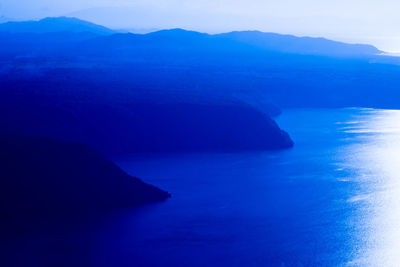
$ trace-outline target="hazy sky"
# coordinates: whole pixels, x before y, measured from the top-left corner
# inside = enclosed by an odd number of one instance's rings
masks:
[[[293,34],[301,36],[321,36],[342,41],[370,43],[388,51],[400,51],[400,0],[247,0],[113,0],[0,0],[0,16],[15,19],[35,19],[50,16],[74,16],[85,19],[114,28],[147,29],[174,28],[178,27],[206,32],[221,32],[235,30],[257,30]]]

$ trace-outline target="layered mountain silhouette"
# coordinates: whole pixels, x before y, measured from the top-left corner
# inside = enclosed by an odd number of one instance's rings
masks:
[[[288,134],[270,118],[280,113],[278,107],[342,107],[353,106],[399,108],[400,61],[393,57],[381,56],[382,52],[370,45],[348,44],[320,38],[299,37],[252,31],[226,33],[213,35],[178,29],[164,30],[146,34],[120,33],[79,19],[62,17],[23,22],[7,22],[0,25],[0,135],[5,137],[0,138],[1,176],[2,207],[9,219],[18,216],[20,210],[24,216],[36,217],[48,213],[53,214],[92,210],[140,204],[169,197],[167,193],[131,177],[102,157],[96,149],[108,157],[134,153],[177,153],[181,152],[267,150],[288,148],[294,145]]]
[[[51,18],[38,21],[5,23],[0,25],[0,38],[3,44],[0,54],[3,108],[2,112],[11,116],[3,116],[3,129],[10,134],[27,134],[35,130],[37,136],[60,138],[88,143],[106,153],[139,151],[144,152],[190,151],[203,150],[268,149],[291,147],[291,141],[268,116],[278,114],[272,104],[282,107],[341,107],[350,106],[397,107],[399,75],[400,71],[395,59],[378,55],[382,52],[370,45],[351,45],[319,38],[306,38],[250,31],[212,35],[179,29],[164,30],[146,34],[123,34],[86,22],[69,18]],[[21,109],[26,109],[30,119],[25,121]],[[382,64],[388,61],[394,64]]]
[[[215,44],[226,44],[225,38],[215,38],[205,34],[180,30],[161,31],[144,35],[124,34],[108,34],[109,31],[87,22],[69,18],[50,18],[45,20],[3,24],[0,28],[0,38],[4,39],[5,49],[1,51],[4,61],[11,60],[9,64],[4,64],[1,90],[2,100],[2,116],[1,120],[3,133],[19,135],[29,135],[77,141],[89,144],[107,154],[150,152],[219,151],[258,150],[287,148],[293,145],[292,139],[269,117],[280,113],[267,100],[262,104],[265,108],[261,111],[241,101],[239,94],[229,94],[198,87],[199,90],[192,90],[192,86],[203,80],[188,80],[191,74],[185,71],[191,58],[200,58],[209,52],[213,53]],[[183,69],[182,79],[171,73]],[[194,56],[194,49],[206,49]],[[241,49],[242,43],[233,46]]]
[[[355,44],[348,44],[334,41],[322,38],[298,37],[273,33],[265,33],[257,31],[239,31],[213,35],[178,29],[171,30],[163,30],[147,34],[125,34],[125,39],[121,36],[114,36],[109,39],[110,44],[115,45],[119,43],[125,46],[148,45],[147,50],[154,47],[150,45],[158,41],[160,46],[167,44],[173,45],[177,48],[196,45],[198,47],[202,47],[205,43],[207,48],[218,48],[215,46],[226,46],[225,49],[245,49],[254,48],[269,51],[315,55],[338,56],[349,56],[376,55],[382,52],[371,45]],[[37,21],[11,22],[0,24],[0,32],[19,33],[53,33],[58,32],[91,33],[101,35],[112,35],[118,32],[108,28],[75,18],[60,17],[58,18],[47,18]],[[107,42],[107,40],[93,40],[96,42]]]
[[[107,85],[131,90],[160,91],[178,95],[185,94],[209,96],[217,95],[244,101],[269,113],[271,104],[282,107],[335,107],[358,106],[390,108],[396,108],[400,105],[394,100],[399,97],[397,88],[400,62],[398,58],[385,56],[374,46],[347,44],[319,38],[301,38],[293,36],[248,31],[213,35],[178,29],[164,30],[146,34],[115,33],[114,31],[79,20],[68,18],[52,18],[39,21],[5,23],[0,25],[0,38],[2,45],[0,52],[0,74],[4,77],[12,76],[17,80],[23,80],[27,76],[35,80],[34,76],[46,76],[63,83],[71,73],[78,74],[72,79],[85,80],[98,86]],[[41,23],[53,25],[45,27],[53,30],[35,30]],[[14,27],[19,29],[17,33],[7,30]],[[27,27],[23,25],[35,25]]]

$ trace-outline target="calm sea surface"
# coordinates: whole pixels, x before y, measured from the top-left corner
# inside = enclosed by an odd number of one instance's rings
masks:
[[[167,201],[136,208],[94,216],[32,225],[29,231],[8,237],[4,249],[9,263],[18,266],[400,266],[400,111],[364,109],[300,109],[285,111],[278,121],[281,127],[289,132],[296,144],[293,149],[283,151],[229,154],[207,154],[173,155],[162,157],[136,157],[120,159],[118,164],[129,173],[171,192],[173,197]]]

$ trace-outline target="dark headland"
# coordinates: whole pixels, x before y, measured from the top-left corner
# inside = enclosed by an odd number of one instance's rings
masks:
[[[3,223],[18,220],[23,221],[51,216],[78,214],[116,208],[130,207],[150,202],[160,201],[170,197],[169,193],[143,182],[139,179],[130,176],[113,163],[106,159],[96,150],[88,146],[77,143],[65,142],[49,139],[2,136],[0,140],[0,201]]]
[[[282,130],[270,116],[251,105],[235,100],[228,96],[217,97],[206,93],[199,94],[176,92],[157,92],[151,87],[142,90],[125,81],[98,82],[95,77],[88,79],[79,76],[85,73],[87,78],[94,74],[81,70],[79,75],[76,71],[55,70],[39,76],[0,77],[4,84],[0,89],[0,122],[2,134],[45,137],[89,144],[109,157],[138,153],[222,152],[281,149],[293,147],[293,142],[287,133]],[[111,74],[97,75],[100,81]],[[62,79],[59,75],[69,75],[71,79]]]

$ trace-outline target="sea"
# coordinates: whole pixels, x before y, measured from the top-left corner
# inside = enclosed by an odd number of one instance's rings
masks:
[[[281,128],[288,132],[296,144],[288,150],[229,153],[170,154],[158,155],[134,155],[117,159],[116,163],[128,173],[170,192],[173,196],[165,201],[134,208],[107,212],[75,218],[67,218],[33,223],[23,232],[8,232],[4,234],[1,249],[8,266],[234,266],[400,266],[400,111],[359,108],[340,109],[285,109],[277,121]]]

